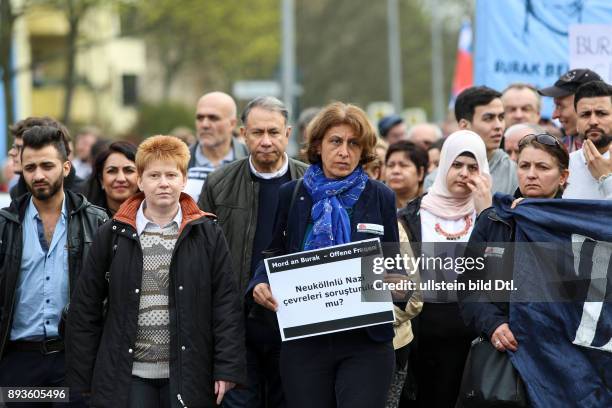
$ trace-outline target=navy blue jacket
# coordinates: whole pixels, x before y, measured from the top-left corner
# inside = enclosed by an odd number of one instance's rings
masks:
[[[474,269],[469,270],[459,276],[457,281],[466,283],[470,280],[475,281],[479,280],[508,279],[512,277],[513,259],[514,225],[498,217],[492,206],[482,212],[477,219],[469,240],[466,252],[466,258],[485,257],[485,268],[481,271]],[[458,291],[460,312],[465,324],[474,332],[489,339],[497,327],[504,323],[509,323],[509,307],[507,301],[498,301],[508,299],[489,299],[490,293],[483,291],[468,291]]]
[[[381,242],[391,242],[395,243],[399,242],[395,201],[395,193],[385,185],[377,181],[368,180],[359,200],[354,205],[351,220],[351,242],[374,238],[380,238]],[[308,224],[311,219],[310,215],[313,203],[310,195],[303,184],[299,187],[293,207],[289,209],[297,179],[282,185],[279,191],[279,202],[276,217],[272,242],[266,251],[267,257],[283,255],[302,251],[302,245]],[[368,327],[365,329],[372,340],[382,342],[392,340],[394,332],[391,324]],[[368,223],[384,225],[384,235],[380,236],[356,231],[358,223]],[[252,290],[257,284],[268,282],[264,264],[260,262],[251,281],[247,290]]]

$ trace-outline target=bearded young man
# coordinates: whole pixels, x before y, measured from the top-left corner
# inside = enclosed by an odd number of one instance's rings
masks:
[[[60,338],[58,327],[63,309],[68,303],[97,228],[107,219],[105,212],[89,203],[83,196],[64,189],[64,179],[69,175],[71,168],[64,141],[66,136],[59,128],[48,126],[33,126],[23,134],[23,148],[21,152],[22,176],[30,192],[12,201],[11,207],[0,210],[0,291],[3,297],[0,304],[0,385],[14,387],[58,387],[64,385],[65,367],[64,343]]]
[[[575,95],[574,104],[577,116],[576,127],[579,135],[583,137],[584,143],[581,149],[570,154],[568,185],[563,194],[563,198],[586,199],[612,199],[612,160],[610,151],[612,139],[612,86],[602,81],[593,81],[580,86]]]

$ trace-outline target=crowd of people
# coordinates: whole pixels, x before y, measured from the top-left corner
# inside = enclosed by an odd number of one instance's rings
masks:
[[[469,87],[456,97],[454,129],[426,123],[408,127],[400,115],[384,116],[375,128],[359,106],[338,102],[304,111],[293,131],[286,106],[275,97],[263,96],[250,100],[238,120],[235,101],[222,91],[204,94],[195,105],[195,142],[182,134],[150,136],[138,145],[123,141],[106,142],[94,127],[78,132],[73,146],[67,128],[50,117],[28,117],[9,127],[13,140],[7,165],[16,174],[9,182],[12,204],[0,212],[0,387],[70,387],[70,406],[121,407],[382,407],[456,407],[471,341],[481,335],[501,353],[512,353],[522,346],[515,338],[507,302],[472,302],[470,293],[449,293],[432,299],[415,290],[404,299],[394,299],[395,322],[282,342],[276,317],[278,304],[266,273],[263,259],[373,238],[385,243],[410,243],[410,251],[420,251],[419,243],[465,243],[475,257],[484,255],[489,243],[511,243],[515,240],[514,226],[501,219],[492,206],[494,194],[511,195],[518,206],[524,198],[612,200],[612,87],[589,69],[572,69],[550,87],[539,90],[528,84],[512,84],[501,92],[484,86]],[[498,257],[486,257],[485,273],[513,264],[511,250]],[[540,96],[555,98],[553,117],[562,127],[540,117]],[[294,158],[287,153],[292,132],[303,146]],[[454,276],[460,281],[475,277],[468,272]],[[363,223],[380,229],[358,230]]]

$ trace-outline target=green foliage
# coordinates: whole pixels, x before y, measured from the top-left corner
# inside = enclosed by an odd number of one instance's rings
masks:
[[[280,13],[278,0],[260,0],[256,1],[228,0],[221,1],[209,0],[137,0],[125,9],[124,15],[129,14],[131,21],[129,29],[136,33],[144,33],[149,51],[159,58],[165,67],[164,80],[167,88],[185,66],[197,67],[201,82],[210,83],[225,89],[236,79],[249,78],[270,78],[276,68],[280,50]]]
[[[131,134],[135,135],[142,140],[147,137],[158,134],[167,134],[173,129],[179,126],[184,126],[192,129],[194,122],[194,114],[193,109],[180,104],[168,102],[162,102],[155,104],[141,104],[139,108],[137,122]]]
[[[298,0],[296,4],[297,12],[297,63],[304,90],[300,106],[322,105],[332,100],[339,100],[356,103],[364,107],[372,101],[390,101],[389,83],[387,24],[387,0],[374,1],[364,0],[338,1],[332,0]],[[432,104],[432,85],[430,17],[425,7],[427,0],[421,2],[405,0],[399,2],[400,41],[402,53],[402,71],[404,107],[420,106],[426,109],[431,118]],[[444,20],[444,91],[449,95],[454,66],[457,43],[458,23],[451,24]],[[459,9],[468,8],[461,0],[443,0]]]

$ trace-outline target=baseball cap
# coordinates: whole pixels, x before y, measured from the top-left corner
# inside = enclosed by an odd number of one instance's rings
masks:
[[[378,123],[379,133],[381,137],[385,138],[390,129],[399,124],[403,122],[403,118],[396,114],[392,114],[382,118]]]
[[[552,97],[563,97],[575,94],[579,86],[586,83],[597,80],[602,80],[598,74],[588,69],[573,69],[564,74],[555,82],[553,86],[537,90],[540,95]]]

